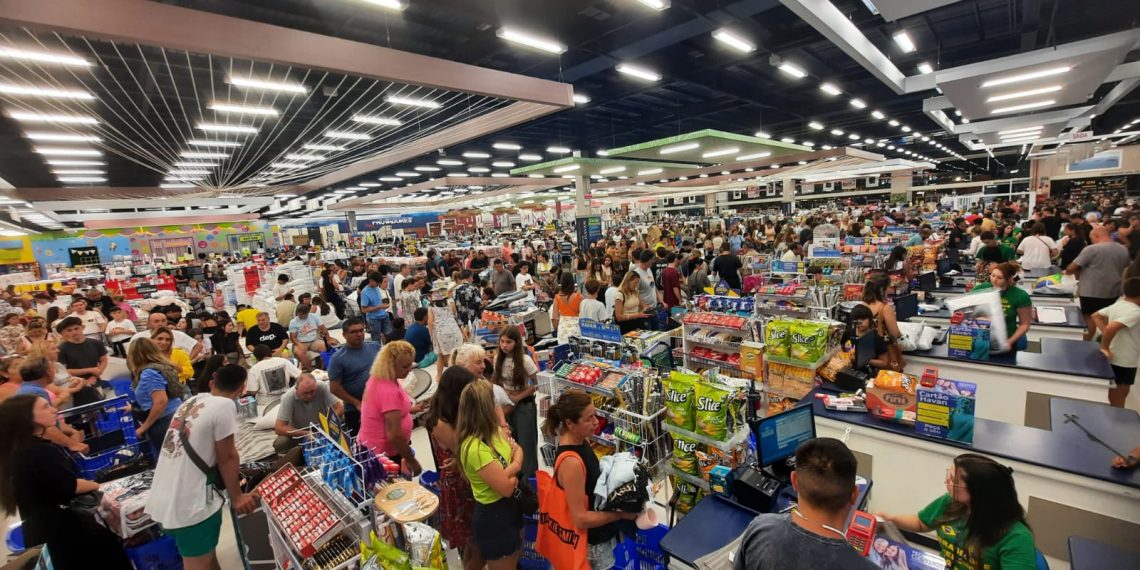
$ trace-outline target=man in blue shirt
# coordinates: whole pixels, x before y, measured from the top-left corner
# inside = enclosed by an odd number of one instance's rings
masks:
[[[344,419],[346,427],[354,434],[358,433],[360,426],[360,416],[361,402],[373,362],[381,349],[378,343],[365,339],[365,322],[358,317],[352,317],[344,321],[343,330],[346,344],[331,357],[329,369],[330,390],[345,403]]]
[[[368,275],[368,285],[361,290],[360,303],[361,310],[365,315],[368,331],[372,341],[382,344],[384,338],[391,330],[391,324],[388,311],[390,303],[385,290],[387,277],[377,272],[373,272]]]
[[[415,323],[407,327],[404,340],[410,343],[415,349],[415,362],[420,363],[432,352],[433,348],[430,332],[426,325],[428,310],[427,308],[421,307],[415,310],[414,315]]]

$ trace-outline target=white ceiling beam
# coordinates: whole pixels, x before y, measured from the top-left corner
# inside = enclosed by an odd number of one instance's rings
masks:
[[[150,207],[163,207],[178,208],[208,206],[236,207],[240,210],[252,211],[272,204],[275,200],[271,197],[242,197],[238,205],[233,198],[221,199],[184,199],[172,198],[154,201],[147,201],[120,199],[95,200],[47,201],[37,201],[33,203],[37,210],[54,211],[113,209],[132,209]]]
[[[973,122],[965,124],[956,125],[953,132],[960,135],[960,138],[977,133],[986,133],[1017,128],[1028,125],[1051,124],[1066,122],[1083,114],[1090,110],[1092,106],[1077,107],[1027,115],[1016,116],[1007,118]]]
[[[1113,82],[1140,77],[1140,61],[1134,61],[1136,62],[1125,63],[1117,66],[1109,75],[1104,82]]]
[[[898,94],[906,93],[906,75],[881,51],[829,0],[781,0],[781,3],[810,25]]]

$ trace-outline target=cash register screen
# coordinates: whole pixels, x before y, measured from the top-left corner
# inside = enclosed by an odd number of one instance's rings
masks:
[[[808,405],[797,407],[763,419],[757,425],[756,434],[759,450],[759,458],[761,466],[768,466],[784,460],[794,454],[797,447],[802,443],[815,437],[815,427],[812,406]]]

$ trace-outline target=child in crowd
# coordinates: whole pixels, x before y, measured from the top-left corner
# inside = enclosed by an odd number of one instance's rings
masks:
[[[107,324],[105,332],[111,343],[114,357],[126,358],[126,345],[137,331],[135,324],[127,318],[127,314],[121,306],[113,306],[110,312],[111,320]]]
[[[387,339],[388,341],[403,340],[406,332],[405,318],[397,317],[392,320],[392,331],[388,332]]]
[[[599,322],[605,321],[608,317],[606,311],[605,304],[596,298],[601,286],[601,282],[591,279],[585,282],[584,286],[585,296],[580,305],[579,310],[579,318],[590,319]]]
[[[1101,334],[1101,350],[1109,359],[1116,381],[1109,390],[1109,404],[1115,407],[1123,407],[1131,388],[1134,383],[1137,370],[1137,363],[1140,359],[1140,277],[1131,277],[1122,283],[1122,297],[1113,304],[1093,314],[1094,321]]]

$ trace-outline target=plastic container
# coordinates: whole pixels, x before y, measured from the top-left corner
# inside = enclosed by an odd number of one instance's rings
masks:
[[[164,535],[149,542],[136,546],[126,548],[126,554],[134,565],[136,570],[183,570],[182,558],[178,553],[174,538]]]
[[[75,462],[77,474],[80,478],[97,481],[101,480],[101,473],[116,466],[140,460],[144,457],[140,444],[136,443],[109,450],[103,453],[91,456],[80,454],[73,454]]]
[[[440,477],[439,472],[427,470],[422,473],[419,479],[419,483],[425,488],[437,495],[441,494],[439,484]]]
[[[521,556],[518,562],[518,568],[525,570],[549,570],[552,568],[549,562],[540,554],[535,549],[535,543],[537,536],[537,519],[534,517],[524,517],[524,537]]]
[[[118,378],[107,381],[114,391],[116,396],[126,396],[130,402],[135,403],[135,395],[133,390],[131,387],[131,378]]]
[[[639,530],[634,540],[627,540],[619,544],[614,551],[616,563],[614,568],[620,568],[624,570],[665,570],[668,566],[666,557],[660,548],[660,541],[670,529],[665,525],[658,525],[657,527],[647,530]]]

